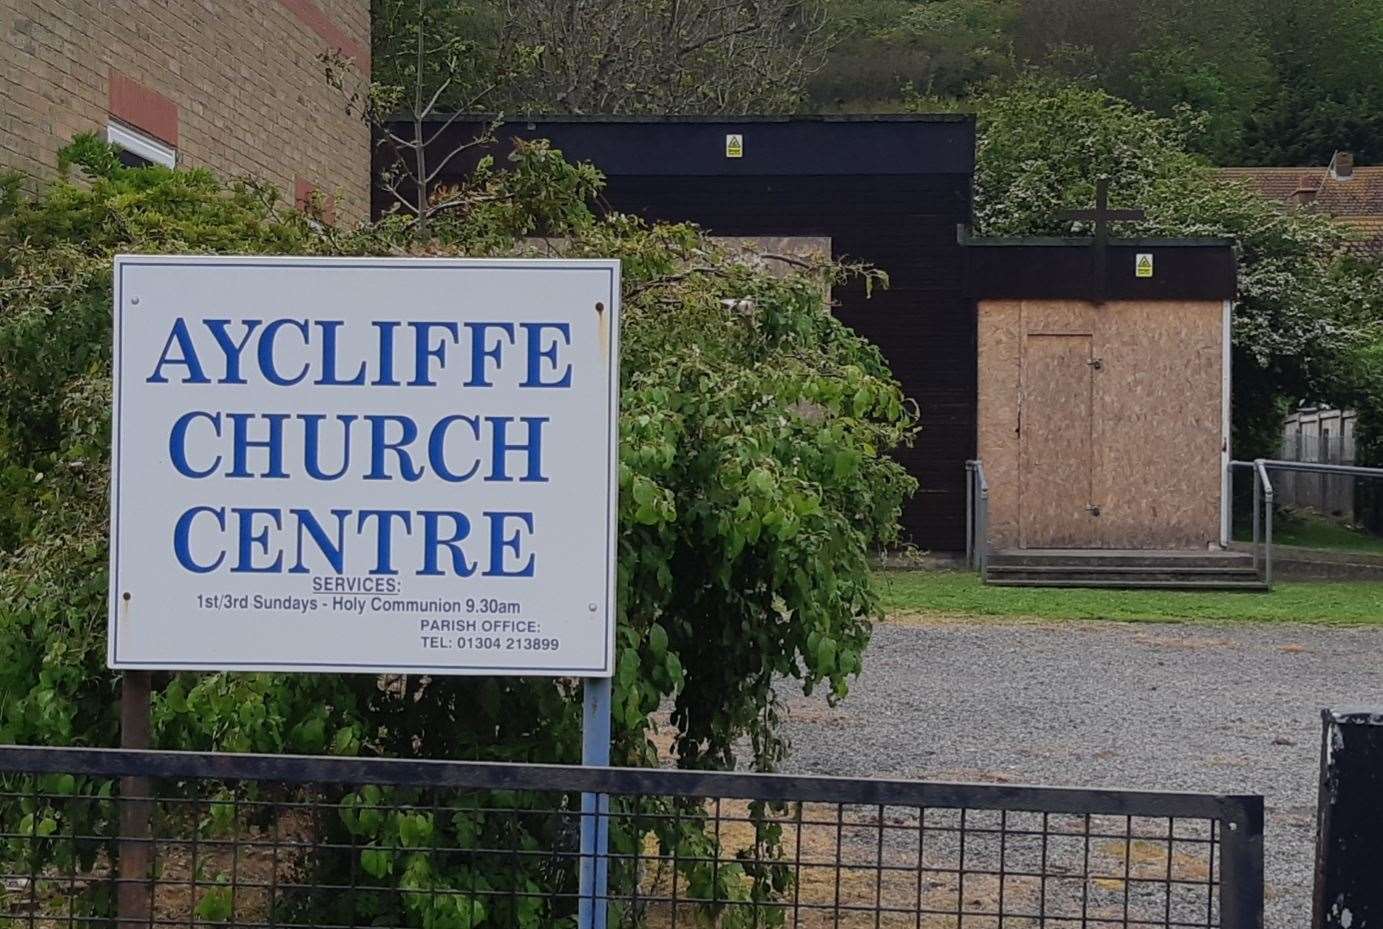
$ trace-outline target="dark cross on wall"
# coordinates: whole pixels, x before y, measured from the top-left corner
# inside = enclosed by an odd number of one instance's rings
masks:
[[[1122,209],[1110,209],[1108,204],[1109,178],[1102,176],[1096,181],[1096,204],[1094,210],[1088,209],[1063,211],[1060,215],[1064,218],[1075,221],[1093,221],[1095,228],[1094,239],[1096,298],[1103,302],[1107,278],[1107,253],[1109,238],[1109,223],[1117,221],[1138,221],[1146,218],[1146,213],[1142,208]]]

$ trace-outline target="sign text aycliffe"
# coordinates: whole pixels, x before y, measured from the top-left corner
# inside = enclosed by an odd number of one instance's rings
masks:
[[[609,676],[613,663],[619,266],[612,261],[224,258],[121,256],[115,264],[115,354],[109,662],[111,667]]]

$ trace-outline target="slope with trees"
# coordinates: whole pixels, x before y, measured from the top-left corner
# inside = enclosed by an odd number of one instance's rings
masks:
[[[1184,104],[1203,115],[1207,129],[1194,140],[1196,150],[1221,164],[1325,164],[1336,149],[1354,150],[1364,164],[1383,160],[1383,0],[1215,0],[956,0],[832,0],[831,13],[841,38],[826,69],[811,80],[809,108],[890,110],[909,95],[965,100],[979,84],[1036,67],[1048,75],[1081,81],[1167,116]]]

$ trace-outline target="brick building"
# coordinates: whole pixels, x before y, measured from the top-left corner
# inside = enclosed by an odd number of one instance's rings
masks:
[[[327,85],[318,54],[334,49],[353,59],[361,77],[368,76],[370,37],[369,0],[0,0],[0,169],[15,169],[39,181],[56,173],[58,149],[79,132],[97,132],[121,148],[127,160],[210,168],[224,177],[249,175],[272,183],[299,202],[318,190],[329,213],[347,221],[366,218],[369,202],[369,131],[361,120],[345,114],[341,95]]]

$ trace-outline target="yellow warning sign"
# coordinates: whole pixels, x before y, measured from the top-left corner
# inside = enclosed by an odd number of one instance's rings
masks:
[[[725,157],[734,159],[743,158],[744,149],[743,136],[740,134],[728,134],[726,137]]]
[[[1138,253],[1136,257],[1135,272],[1137,278],[1154,278],[1154,261],[1152,253]]]

